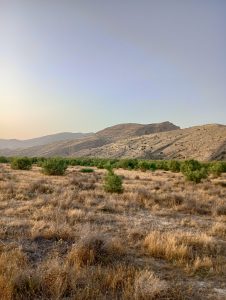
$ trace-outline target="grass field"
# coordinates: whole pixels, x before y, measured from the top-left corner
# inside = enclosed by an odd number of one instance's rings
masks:
[[[50,176],[42,174],[39,167],[33,166],[31,170],[12,170],[9,164],[0,164],[0,299],[159,299],[226,299],[226,173],[217,178],[210,176],[198,184],[187,181],[181,173],[159,170],[154,172],[148,171],[116,169],[115,173],[123,177],[123,193],[117,194],[105,193],[103,183],[106,170],[93,167],[94,172],[81,172],[82,166],[69,166],[64,176]]]

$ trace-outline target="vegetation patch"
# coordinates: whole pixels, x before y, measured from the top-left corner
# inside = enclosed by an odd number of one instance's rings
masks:
[[[13,158],[11,161],[11,168],[17,170],[30,170],[32,167],[32,163],[31,159],[30,159],[26,157],[22,157],[20,158]]]
[[[121,193],[123,192],[122,179],[121,177],[117,175],[116,175],[111,169],[105,177],[104,182],[104,189],[106,192],[113,193]]]
[[[49,175],[64,175],[66,170],[68,166],[67,162],[63,159],[57,158],[50,158],[42,163],[42,169],[44,174]]]

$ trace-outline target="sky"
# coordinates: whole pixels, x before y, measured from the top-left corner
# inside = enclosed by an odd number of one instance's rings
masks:
[[[216,123],[226,124],[226,0],[55,0],[0,0],[0,138],[15,138],[24,139],[63,131],[80,132],[94,132],[114,124],[131,122],[147,124],[165,121],[170,121],[184,128],[199,124]]]

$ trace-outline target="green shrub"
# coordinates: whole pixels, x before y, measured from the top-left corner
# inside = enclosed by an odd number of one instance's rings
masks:
[[[222,173],[226,172],[226,164],[223,162],[216,162],[209,164],[208,169],[208,171],[216,177],[220,176]]]
[[[47,161],[47,158],[42,157],[38,157],[40,158],[37,158],[37,162],[36,163],[38,167],[42,167],[42,166],[45,161]]]
[[[181,165],[181,171],[183,174],[188,172],[191,171],[201,170],[203,166],[201,163],[196,160],[191,159],[193,160],[188,160],[184,161]]]
[[[109,173],[105,176],[104,190],[107,192],[114,193],[121,193],[123,192],[122,179],[121,177],[117,175],[111,170],[107,172]]]
[[[164,160],[158,160],[160,161],[156,161],[156,168],[160,170],[163,170],[168,171],[169,169],[168,165],[168,161]]]
[[[171,160],[169,161],[168,162],[168,169],[173,172],[180,172],[180,169],[181,165],[179,161],[175,160]]]
[[[142,160],[140,161],[139,161],[138,165],[138,169],[142,170],[140,171],[146,172],[148,169],[149,171],[150,165],[147,161],[143,160]]]
[[[64,175],[65,172],[67,168],[68,164],[67,164],[66,160],[58,158],[52,158],[45,160],[42,164],[43,173],[49,175]]]
[[[181,166],[181,171],[185,177],[188,181],[192,181],[196,183],[200,183],[202,179],[204,179],[208,177],[208,171],[206,167],[202,164],[195,160],[188,160],[184,162],[183,162]]]
[[[184,174],[185,178],[189,181],[192,181],[196,183],[200,183],[202,179],[206,179],[208,177],[208,173],[206,169],[207,168],[201,168],[200,170],[190,171],[189,171],[185,173]]]
[[[30,170],[32,167],[32,163],[31,159],[30,159],[27,157],[23,157],[19,158],[13,158],[11,161],[11,167],[12,169],[23,170]]]
[[[80,170],[80,172],[85,173],[91,173],[95,171],[91,168],[84,168]]]
[[[8,163],[9,161],[9,159],[3,156],[0,156],[0,163]]]
[[[137,168],[138,164],[138,160],[136,159],[123,159],[117,162],[119,163],[116,163],[116,167],[119,168],[131,170]]]
[[[152,171],[156,171],[157,168],[156,163],[152,162],[151,162],[149,166],[149,169]]]
[[[142,160],[141,159],[138,163],[138,164],[137,168],[144,172],[148,170],[150,170],[155,171],[156,169],[156,164],[153,162]]]

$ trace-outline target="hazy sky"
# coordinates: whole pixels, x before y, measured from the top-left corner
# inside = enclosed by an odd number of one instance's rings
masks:
[[[226,123],[226,0],[51,0],[0,0],[0,138],[26,138],[63,131],[95,131],[114,124],[128,122],[152,123],[169,120],[183,127],[207,123]]]

